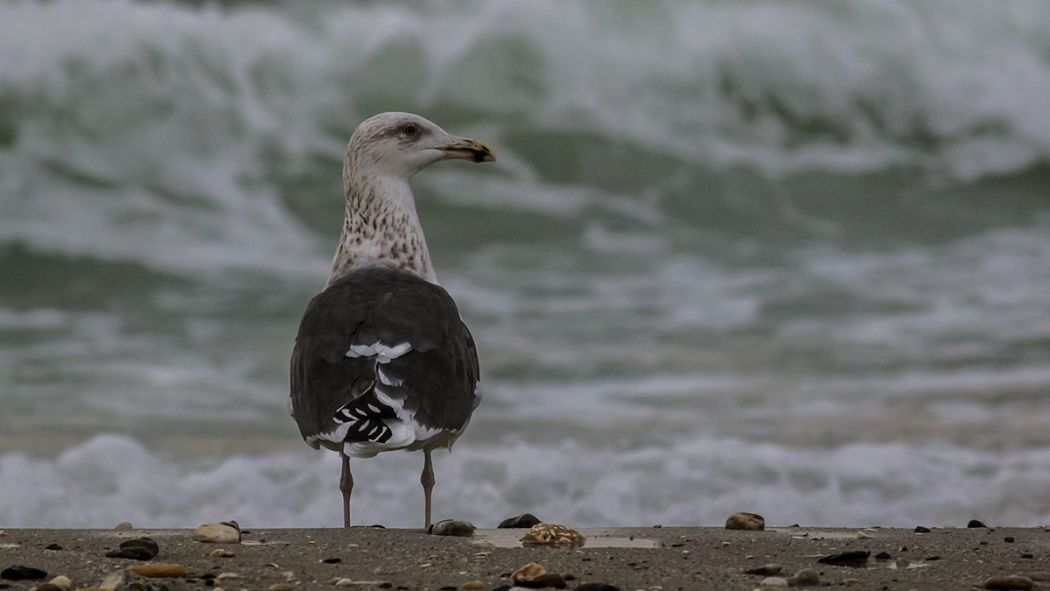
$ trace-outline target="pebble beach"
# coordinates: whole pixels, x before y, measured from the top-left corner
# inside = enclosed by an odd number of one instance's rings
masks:
[[[661,526],[578,530],[587,540],[581,548],[522,547],[523,529],[477,530],[466,536],[433,536],[423,531],[362,526],[349,529],[244,529],[239,542],[211,543],[196,541],[194,529],[8,529],[0,539],[1,588],[24,590],[86,589],[175,590],[204,589],[290,591],[299,589],[504,590],[515,588],[564,588],[584,591],[639,590],[664,591],[706,589],[741,590],[784,588],[846,587],[857,590],[938,589],[1050,589],[1050,528],[996,528],[992,527],[892,529],[807,528],[795,525],[755,531],[728,530],[721,527],[679,527]],[[131,556],[144,543],[150,550],[140,560],[106,554]]]

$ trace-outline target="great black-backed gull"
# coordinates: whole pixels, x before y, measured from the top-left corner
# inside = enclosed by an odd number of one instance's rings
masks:
[[[353,485],[349,457],[367,458],[389,450],[423,450],[424,464],[420,480],[424,491],[426,528],[431,525],[431,493],[435,482],[431,456],[433,449],[450,446],[462,434],[480,400],[478,363],[474,342],[452,298],[437,281],[408,180],[414,174],[432,163],[455,158],[487,163],[496,159],[484,142],[457,137],[418,115],[392,112],[376,115],[359,124],[347,147],[343,170],[345,219],[326,287],[308,304],[292,351],[290,412],[307,444],[340,452],[343,470],[339,483],[343,497],[344,527],[350,526],[350,498]]]

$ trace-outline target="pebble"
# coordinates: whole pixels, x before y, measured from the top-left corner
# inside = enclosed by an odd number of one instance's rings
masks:
[[[1007,543],[1013,543],[1015,542],[1015,538],[1011,536],[1008,536],[1004,538],[1004,542]]]
[[[477,580],[472,580],[474,581],[469,581],[463,584],[462,587],[465,591],[481,591],[485,589],[486,585],[483,581]]]
[[[68,589],[72,587],[72,582],[70,578],[64,575],[59,575],[50,580],[49,584],[53,585],[61,589]]]
[[[239,579],[244,578],[239,573],[233,572],[223,572],[216,576],[214,580],[220,580]]]
[[[870,551],[853,550],[821,557],[818,561],[819,563],[837,566],[843,566],[860,567],[865,565],[870,555]]]
[[[728,517],[725,524],[725,529],[730,530],[763,531],[765,528],[765,521],[762,516],[754,513],[742,512],[737,512]]]
[[[914,530],[915,533],[930,533],[931,529],[927,527],[923,526],[916,526]]]
[[[764,576],[765,577],[778,575],[782,572],[783,568],[782,564],[771,563],[746,570],[744,574]]]
[[[429,531],[432,535],[445,536],[452,536],[467,537],[472,536],[476,528],[472,523],[460,520],[446,519],[431,525]]]
[[[236,521],[229,521],[227,522],[211,523],[198,526],[194,531],[193,540],[206,543],[239,543],[241,540],[241,533],[240,528]]]
[[[1008,591],[1016,590],[1025,591],[1032,589],[1034,586],[1034,581],[1030,578],[1021,576],[1011,575],[1007,576],[992,577],[986,580],[982,586],[986,589]]]
[[[801,569],[788,579],[789,586],[796,587],[803,587],[820,585],[820,578],[818,573],[812,569]]]
[[[52,543],[45,547],[44,549],[50,551],[59,551],[64,550],[62,546],[56,543]]]
[[[971,519],[967,524],[967,528],[988,528],[985,524],[979,520],[975,519]]]
[[[576,530],[560,524],[540,523],[530,528],[520,540],[524,547],[543,547],[576,548],[583,547],[586,542],[586,538]]]
[[[154,563],[129,566],[128,570],[139,575],[152,578],[182,578],[187,576],[186,568],[182,564],[168,563]]]
[[[230,550],[222,548],[217,549],[209,553],[209,556],[215,558],[230,558],[235,556],[234,552]]]
[[[6,535],[6,531],[1,529],[0,530],[0,537],[4,537]]]
[[[544,574],[530,581],[515,581],[515,585],[526,588],[535,588],[539,589],[548,588],[565,589],[567,585],[563,577],[558,574]]]
[[[574,591],[620,591],[618,587],[610,584],[597,582],[579,584]]]
[[[760,582],[760,587],[789,587],[789,584],[787,580],[781,577],[767,577]]]
[[[129,522],[125,521],[120,523],[115,526],[114,530],[129,530],[134,529],[133,525]]]
[[[19,565],[15,565],[0,571],[0,578],[11,580],[34,580],[46,578],[47,574],[45,571],[31,567]]]
[[[875,559],[879,561],[884,561],[892,559],[892,555],[887,552],[883,551],[876,554]]]
[[[279,583],[271,585],[267,588],[267,591],[295,591],[296,587],[293,585],[285,583]]]
[[[159,552],[159,546],[153,539],[146,537],[129,539],[121,543],[119,549],[107,553],[106,556],[112,558],[125,558],[145,561],[154,558]]]
[[[535,562],[530,562],[520,567],[512,573],[511,578],[516,584],[522,581],[531,581],[538,577],[543,575],[547,572],[544,566]]]
[[[351,579],[347,578],[342,578],[335,580],[334,585],[338,587],[347,587],[354,586],[355,582]]]
[[[498,526],[498,528],[530,528],[542,522],[541,520],[531,513],[524,513],[503,520]]]

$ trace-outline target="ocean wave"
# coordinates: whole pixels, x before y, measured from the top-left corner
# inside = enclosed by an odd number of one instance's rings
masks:
[[[492,137],[506,164],[498,171],[456,170],[453,183],[421,181],[445,206],[504,207],[547,216],[611,207],[609,195],[627,195],[642,220],[716,214],[713,222],[732,225],[738,198],[719,189],[718,171],[742,168],[773,178],[809,171],[850,174],[900,169],[959,182],[1023,172],[1048,161],[1050,134],[1041,98],[1050,94],[1050,43],[1044,35],[1050,16],[1037,1],[958,9],[948,2],[854,2],[848,7],[762,2],[651,3],[643,10],[626,3],[594,5],[506,1],[444,5],[297,3],[297,9],[87,0],[75,2],[11,2],[0,9],[0,238],[27,242],[32,248],[138,260],[164,268],[256,268],[323,271],[328,245],[311,230],[335,231],[339,215],[338,156],[356,121],[380,109],[421,111],[455,130]],[[489,181],[486,192],[464,201],[450,186]],[[665,195],[684,195],[689,204],[661,203]],[[758,214],[771,209],[767,199],[747,206]],[[694,211],[699,199],[722,204]],[[514,194],[543,196],[514,202]]]
[[[859,443],[833,448],[801,448],[686,436],[659,447],[594,449],[568,441],[534,445],[507,443],[478,448],[463,440],[451,455],[437,458],[436,518],[466,518],[481,527],[492,527],[509,515],[529,510],[548,520],[580,526],[720,525],[728,514],[740,510],[758,511],[772,524],[911,527],[917,524],[958,527],[974,516],[1001,526],[1036,526],[1050,521],[1050,505],[1041,493],[1050,483],[1050,449],[1017,450],[1004,453],[977,452],[939,443],[920,446]],[[121,435],[99,435],[50,459],[15,452],[0,455],[0,522],[9,527],[111,527],[124,520],[141,527],[187,527],[217,519],[236,519],[246,527],[334,527],[341,522],[337,481],[339,469],[335,454],[303,452],[178,461]],[[354,522],[418,528],[423,498],[418,484],[419,454],[398,454],[355,464]]]

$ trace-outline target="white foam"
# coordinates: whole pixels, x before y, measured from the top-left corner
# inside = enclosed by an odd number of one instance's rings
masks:
[[[948,445],[854,444],[833,448],[794,448],[689,436],[659,447],[595,449],[572,443],[474,445],[464,440],[452,455],[436,459],[435,516],[464,518],[489,528],[508,515],[529,510],[548,520],[582,526],[671,524],[684,525],[718,525],[734,510],[752,510],[765,515],[769,523],[850,526],[961,525],[974,516],[998,525],[1034,526],[1050,521],[1050,508],[1042,494],[1050,484],[1050,449],[1015,450],[1003,453],[976,452]],[[139,527],[187,527],[215,519],[236,519],[246,527],[317,527],[339,525],[338,460],[336,454],[305,451],[213,460],[175,461],[123,436],[100,435],[49,460],[14,452],[0,455],[0,521],[9,527],[110,527],[126,519]],[[415,527],[422,512],[422,494],[418,482],[422,454],[394,453],[355,463],[354,515],[360,522]]]
[[[274,177],[295,178],[315,160],[330,162],[335,216],[338,212],[337,159],[351,127],[379,103],[426,111],[445,104],[471,116],[458,132],[487,131],[501,148],[501,172],[479,196],[489,206],[578,211],[582,204],[601,203],[587,187],[543,188],[550,174],[515,149],[542,142],[586,163],[573,176],[598,181],[607,174],[595,146],[620,146],[685,168],[749,165],[773,175],[800,170],[870,171],[898,165],[963,179],[1019,171],[1050,156],[1050,125],[1042,98],[1050,95],[1045,31],[1050,17],[1038,3],[986,4],[961,12],[951,2],[858,1],[843,9],[790,4],[701,2],[687,5],[652,3],[642,12],[628,5],[567,7],[563,3],[504,0],[443,11],[386,4],[312,5],[289,11],[271,8],[84,0],[73,3],[16,2],[0,4],[0,84],[12,146],[0,152],[0,182],[7,199],[0,203],[0,233],[42,249],[140,261],[168,269],[250,267],[323,273],[330,242],[316,242],[286,205]]]

